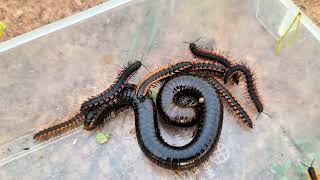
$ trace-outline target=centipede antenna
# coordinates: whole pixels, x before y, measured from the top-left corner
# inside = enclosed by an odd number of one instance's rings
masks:
[[[145,68],[150,72],[152,72],[145,66],[142,62],[142,66]]]
[[[312,167],[315,160],[314,158],[311,163],[311,167]]]
[[[271,119],[272,119],[272,116],[267,113],[263,112],[260,112],[257,116],[255,120],[257,120],[261,113],[265,114],[267,116]]]
[[[121,69],[123,68],[123,67],[116,64],[112,64],[115,66]]]
[[[140,60],[141,63],[144,68],[146,68],[150,73],[151,71],[142,63],[143,57],[144,59],[144,54],[142,54],[142,56]]]
[[[190,44],[195,43],[201,39],[203,37],[199,37],[198,39],[192,42],[184,41],[183,42],[183,43]]]
[[[260,112],[266,115],[267,116],[272,119],[272,116],[269,114],[264,112]]]
[[[257,61],[253,64],[252,69],[253,71],[255,66],[257,62]]]
[[[302,162],[300,163],[303,165],[307,168],[308,168],[310,167]]]
[[[257,120],[261,113],[259,113],[256,118],[255,121]]]

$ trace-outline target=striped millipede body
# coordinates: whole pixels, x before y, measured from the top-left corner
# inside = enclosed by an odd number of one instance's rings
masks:
[[[92,130],[105,123],[104,121],[124,110],[130,108],[134,110],[137,141],[141,149],[150,160],[163,167],[173,170],[181,170],[191,168],[206,160],[214,149],[220,137],[223,121],[223,109],[222,98],[229,107],[235,117],[243,121],[249,128],[253,128],[253,123],[250,116],[240,103],[228,90],[220,81],[222,79],[226,82],[228,79],[236,77],[235,81],[238,77],[233,75],[239,71],[245,75],[247,84],[251,85],[250,81],[243,69],[240,69],[222,56],[214,55],[204,52],[198,53],[194,51],[196,55],[210,61],[187,61],[166,65],[148,74],[136,85],[127,83],[132,75],[142,66],[140,61],[131,64],[121,72],[113,85],[105,91],[97,96],[90,99],[82,104],[79,114],[70,120],[46,129],[35,134],[34,138],[38,140],[48,138],[52,134],[70,126],[81,119],[86,130]],[[192,140],[188,143],[182,146],[174,146],[167,143],[161,136],[160,130],[158,126],[158,115],[164,122],[178,127],[197,126]],[[156,97],[151,97],[149,92],[152,86],[158,83],[161,85],[156,93]],[[210,75],[204,75],[204,72],[210,72]],[[191,49],[195,45],[189,44]],[[250,95],[250,90],[251,86],[248,90]]]

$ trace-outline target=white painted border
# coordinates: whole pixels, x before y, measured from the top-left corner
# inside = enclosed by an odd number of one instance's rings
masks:
[[[20,35],[16,37],[0,43],[0,53],[28,42],[43,36],[61,29],[94,16],[102,13],[127,3],[133,0],[110,0],[108,1],[103,3],[99,5],[73,15],[57,21],[41,27],[24,34]]]

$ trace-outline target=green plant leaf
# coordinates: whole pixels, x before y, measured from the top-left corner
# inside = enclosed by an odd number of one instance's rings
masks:
[[[96,135],[96,139],[97,143],[101,144],[106,143],[109,139],[109,134],[103,133],[99,133]]]

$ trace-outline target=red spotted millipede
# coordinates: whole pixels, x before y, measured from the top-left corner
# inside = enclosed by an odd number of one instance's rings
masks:
[[[228,81],[235,73],[239,72],[244,74],[248,88],[248,92],[252,100],[255,99],[251,97],[252,89],[257,92],[254,85],[245,69],[234,63],[229,64],[223,61],[212,61],[212,59],[218,59],[222,57],[221,55],[210,54],[192,62],[187,61],[166,65],[148,74],[136,85],[128,83],[130,77],[141,67],[141,62],[137,61],[131,64],[121,72],[113,85],[105,91],[97,96],[90,99],[82,104],[80,113],[70,120],[38,132],[33,138],[40,140],[50,137],[52,131],[56,132],[73,123],[74,119],[82,119],[85,130],[92,130],[101,125],[112,116],[128,108],[133,108],[135,115],[135,123],[137,140],[141,149],[150,160],[162,167],[173,170],[180,170],[192,168],[206,160],[215,148],[220,136],[223,122],[223,102],[227,105],[235,117],[243,121],[249,128],[253,128],[253,123],[250,116],[240,103],[227,89],[221,82],[221,80]],[[165,122],[178,127],[195,125],[197,127],[193,139],[185,145],[181,146],[174,146],[167,143],[161,136],[157,121],[159,115]],[[162,84],[157,93],[156,97],[152,98],[149,92],[151,87],[159,82]],[[205,71],[213,72],[214,75],[204,75]]]

